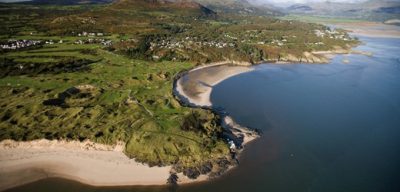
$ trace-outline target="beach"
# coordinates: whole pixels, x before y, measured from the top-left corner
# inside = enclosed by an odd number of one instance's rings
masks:
[[[137,185],[164,185],[170,175],[171,166],[163,167],[151,167],[137,162],[133,159],[129,159],[123,152],[124,148],[124,143],[119,143],[113,146],[109,145],[98,144],[88,141],[81,142],[77,141],[52,141],[44,139],[26,142],[19,142],[8,140],[0,141],[0,191],[50,177],[59,177],[76,181],[95,186],[114,186]]]
[[[198,67],[189,71],[176,81],[176,91],[190,103],[198,107],[205,107],[209,108],[213,105],[210,100],[210,96],[212,91],[212,87],[226,79],[233,76],[243,73],[248,72],[254,70],[250,66],[240,65],[229,66],[227,62],[221,62]]]
[[[364,21],[366,22],[360,22],[342,23],[338,23],[334,24],[336,27],[351,31],[351,33],[355,34],[359,36],[373,37],[390,38],[399,38],[400,36],[400,27],[395,25],[391,25],[375,22],[370,22]]]

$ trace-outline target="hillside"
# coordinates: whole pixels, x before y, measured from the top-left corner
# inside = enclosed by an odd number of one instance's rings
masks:
[[[33,1],[19,2],[22,4],[27,4],[44,5],[75,5],[94,4],[105,4],[110,3],[114,0],[31,0]]]
[[[365,2],[357,3],[353,3],[325,2],[314,3],[300,4],[295,4],[286,8],[287,13],[298,14],[302,14],[318,16],[345,17],[356,19],[360,19],[376,21],[385,21],[391,19],[400,19],[400,1],[386,0],[382,1],[376,0],[371,0]]]
[[[133,4],[137,6],[146,6],[151,5],[154,7],[167,7],[172,6],[178,8],[200,8],[208,14],[212,13],[213,11],[221,13],[239,14],[244,15],[251,15],[274,16],[281,16],[282,14],[278,9],[270,5],[265,4],[261,5],[256,5],[245,0],[222,0],[218,1],[214,0],[33,0],[31,1],[18,2],[21,4],[46,5],[78,5],[101,4],[120,4],[121,6],[125,5],[129,7],[135,6]]]
[[[222,0],[218,1],[212,0],[195,0],[195,1],[200,3],[209,8],[218,12],[235,14],[248,15],[259,15],[274,16],[278,16],[283,14],[272,7],[264,6],[257,6],[251,3],[250,3],[246,0]]]
[[[167,9],[172,9],[195,13],[205,15],[210,15],[215,14],[213,11],[194,1],[188,0],[114,0],[113,4],[112,2],[111,8],[120,9],[129,9],[144,10],[148,9],[148,11],[163,11],[165,12],[169,10]],[[173,11],[175,10],[170,10]]]
[[[179,1],[143,0],[120,0],[106,6],[88,11],[84,11],[79,14],[74,14],[66,16],[45,19],[43,27],[56,34],[70,34],[76,31],[91,31],[113,33],[144,34],[170,31],[171,28],[178,29],[182,28],[179,23],[188,23],[191,21],[203,18],[212,18],[216,17],[216,13],[198,3],[187,1]]]

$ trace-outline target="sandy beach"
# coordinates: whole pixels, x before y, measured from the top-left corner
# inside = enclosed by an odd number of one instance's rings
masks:
[[[358,35],[370,37],[374,37],[393,38],[400,38],[400,27],[395,25],[391,25],[375,22],[354,22],[350,23],[338,23],[334,25],[337,27],[342,28],[351,31],[351,33]]]
[[[176,82],[176,91],[186,99],[192,104],[199,107],[211,107],[212,105],[210,100],[210,96],[212,91],[212,87],[226,79],[233,76],[243,73],[248,72],[253,70],[253,68],[249,66],[237,65],[233,65],[231,66],[224,62],[199,67],[192,70],[187,73]]]
[[[133,159],[129,159],[123,152],[124,144],[120,143],[114,146],[98,144],[88,141],[83,142],[75,141],[51,141],[43,139],[27,142],[18,142],[7,140],[0,142],[0,191],[10,188],[50,177],[59,177],[78,181],[87,184],[97,186],[113,186],[136,185],[161,185],[165,184],[170,174],[171,167],[151,167],[137,162]]]

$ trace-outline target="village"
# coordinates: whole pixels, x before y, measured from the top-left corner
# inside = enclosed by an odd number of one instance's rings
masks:
[[[43,41],[37,40],[9,40],[5,42],[0,44],[0,49],[3,50],[15,50],[30,47],[41,45],[43,44]]]
[[[222,41],[198,41],[199,37],[184,37],[186,38],[180,40],[164,39],[159,41],[153,42],[150,43],[150,50],[153,50],[157,48],[165,48],[169,49],[180,48],[193,48],[194,46],[199,47],[210,47],[219,48],[234,47],[237,45],[234,43],[230,43]]]
[[[319,37],[323,37],[321,38],[327,37],[331,39],[337,39],[346,41],[350,41],[351,39],[348,35],[348,34],[334,30],[330,30],[329,28],[325,30],[314,30],[316,36]]]
[[[68,42],[68,41],[60,39],[61,40],[34,40],[24,39],[20,40],[14,39],[11,39],[0,42],[0,50],[9,51],[36,47],[45,45],[62,44]],[[104,46],[107,47],[111,46],[113,44],[112,40],[103,38],[93,38],[83,39],[81,38],[76,40],[72,43],[79,45],[88,44],[99,44]],[[91,35],[103,36],[103,33],[91,33],[83,32],[84,36],[91,37]],[[83,34],[78,36],[83,37]]]
[[[112,40],[105,39],[101,38],[90,38],[88,39],[80,39],[75,41],[74,44],[78,44],[82,45],[83,44],[100,44],[104,46],[108,46],[107,47],[112,45]]]
[[[169,37],[154,40],[150,44],[150,50],[165,49],[179,49],[186,48],[190,49],[197,48],[206,48],[204,47],[221,49],[226,48],[233,48],[238,47],[238,44],[250,44],[265,45],[281,47],[293,43],[298,43],[299,41],[296,35],[283,35],[278,36],[274,35],[270,35],[267,30],[247,30],[234,35],[232,34],[226,33],[221,36],[220,37],[210,41],[209,38],[193,36],[187,36],[175,38]],[[326,44],[322,41],[326,38],[346,41],[350,41],[352,40],[346,33],[334,30],[328,28],[324,30],[314,30],[314,34],[318,37],[313,40],[307,40],[303,43],[306,45],[322,45]]]

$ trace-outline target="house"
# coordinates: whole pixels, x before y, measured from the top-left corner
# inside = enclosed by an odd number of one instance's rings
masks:
[[[42,44],[42,42],[38,40],[8,40],[6,43],[0,44],[0,48],[2,49],[9,50],[14,50],[29,47]]]

